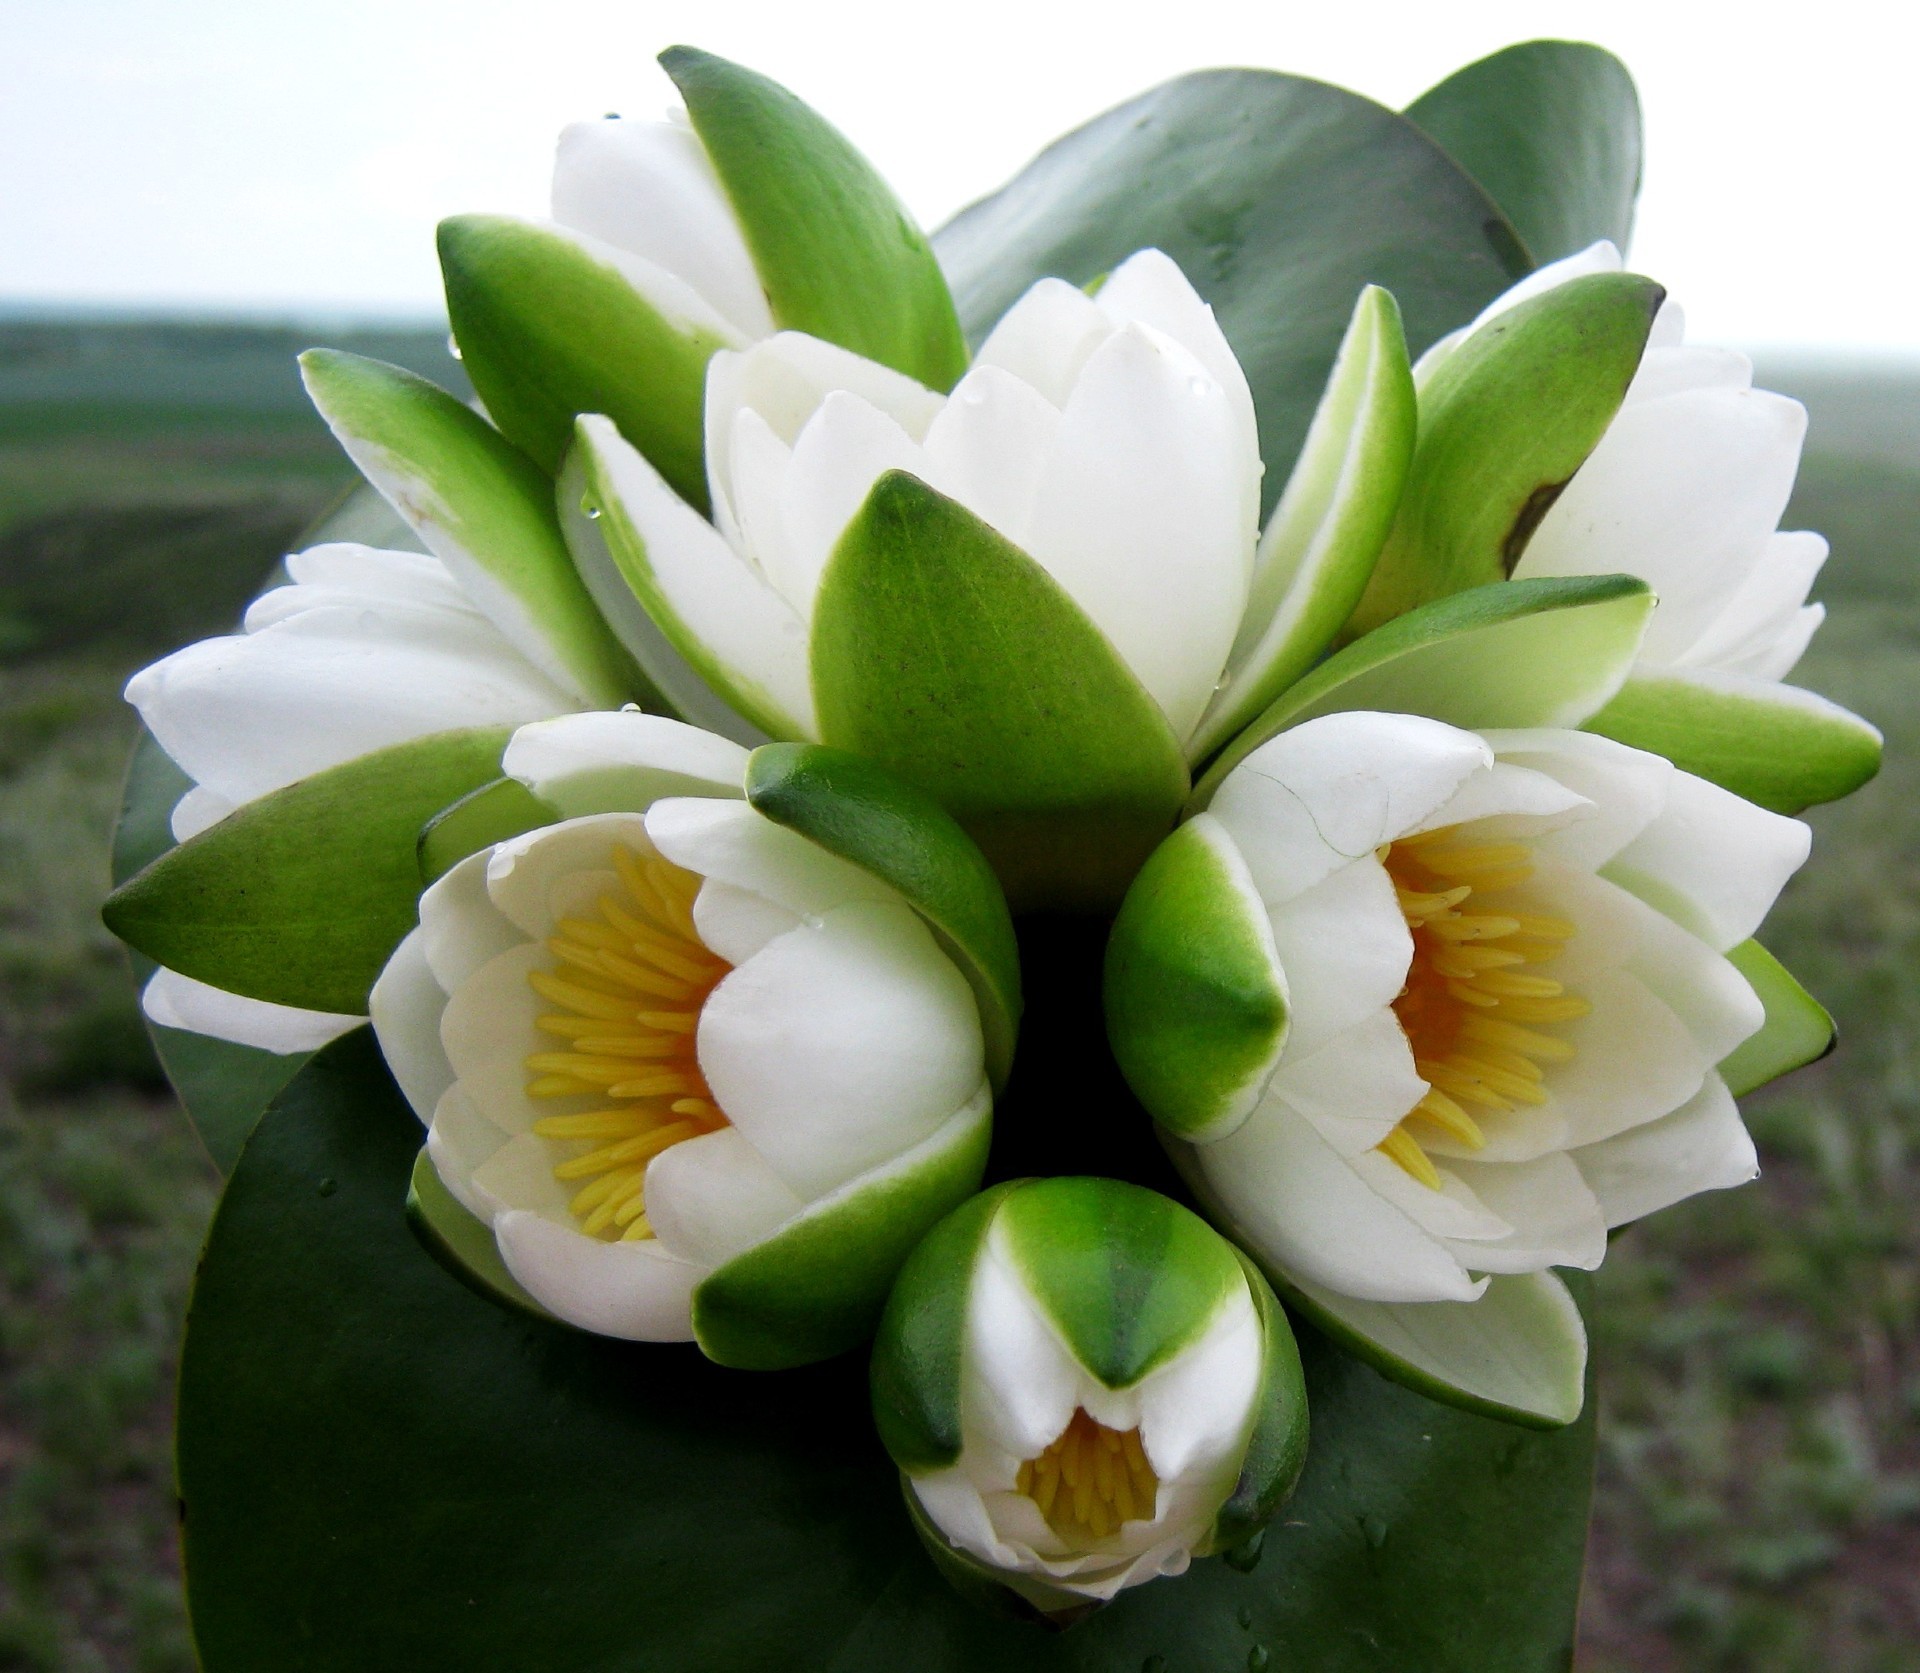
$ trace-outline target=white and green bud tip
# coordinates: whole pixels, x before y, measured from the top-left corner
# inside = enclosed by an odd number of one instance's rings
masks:
[[[1194,1214],[1148,1189],[1099,1178],[1057,1178],[1004,1184],[974,1199],[932,1231],[901,1270],[876,1341],[871,1385],[879,1434],[902,1473],[913,1519],[944,1573],[965,1592],[1001,1587],[1046,1616],[1069,1616],[1157,1576],[1182,1574],[1194,1557],[1232,1549],[1263,1527],[1289,1495],[1306,1458],[1307,1406],[1299,1353],[1280,1307],[1254,1266]]]
[[[756,753],[674,721],[630,711],[572,716],[521,728],[504,752],[506,777],[428,826],[419,927],[402,942],[371,993],[373,1025],[397,1081],[429,1129],[411,1208],[432,1247],[484,1288],[599,1334],[654,1341],[694,1339],[717,1362],[756,1369],[806,1363],[854,1347],[870,1334],[898,1266],[928,1228],[977,1189],[987,1153],[992,1095],[1009,1061],[1020,996],[1012,927],[985,861],[941,810],[861,761],[812,746],[771,746]]]

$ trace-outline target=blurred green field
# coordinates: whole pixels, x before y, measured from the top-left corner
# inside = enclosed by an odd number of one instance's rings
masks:
[[[94,916],[106,879],[106,841],[133,726],[117,692],[133,666],[230,620],[290,539],[346,487],[351,473],[300,401],[289,355],[309,340],[330,341],[456,378],[435,334],[0,320],[0,1393],[0,1669],[184,1671],[193,1665],[177,1598],[169,1450],[171,1369],[181,1307],[217,1181],[156,1075],[120,954]],[[1920,367],[1780,362],[1763,377],[1813,406],[1814,434],[1790,523],[1826,531],[1836,554],[1820,590],[1833,615],[1799,677],[1859,709],[1888,731],[1889,769],[1850,804],[1816,813],[1816,863],[1788,892],[1766,938],[1838,1015],[1840,1052],[1749,1103],[1767,1172],[1759,1185],[1685,1205],[1622,1237],[1598,1282],[1604,1449],[1580,1663],[1583,1673],[1839,1673],[1920,1670],[1920,1208],[1920,852],[1920,585]]]

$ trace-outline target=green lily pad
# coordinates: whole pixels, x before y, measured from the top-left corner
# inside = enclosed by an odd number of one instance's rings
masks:
[[[1051,275],[1084,285],[1111,271],[1137,249],[1156,246],[1175,259],[1217,316],[1248,377],[1259,418],[1267,507],[1276,499],[1300,448],[1361,289],[1376,283],[1397,298],[1414,354],[1467,321],[1534,265],[1517,233],[1479,185],[1413,122],[1361,96],[1306,78],[1255,70],[1215,70],[1180,77],[1108,112],[1053,144],[1001,190],[962,212],[934,237],[970,337],[977,342],[1034,280]]]
[[[1407,117],[1432,137],[1498,202],[1537,263],[1548,264],[1604,238],[1627,250],[1641,174],[1642,140],[1639,104],[1631,77],[1619,60],[1598,46],[1542,39],[1509,47],[1454,73],[1407,107]]]
[[[1545,1435],[1447,1409],[1386,1381],[1309,1330],[1300,1341],[1314,1435],[1304,1476],[1263,1547],[1136,1589],[1064,1634],[978,1612],[949,1590],[913,1535],[892,1468],[871,1429],[862,1356],[777,1375],[730,1372],[705,1362],[693,1347],[609,1343],[484,1301],[443,1270],[409,1232],[403,1205],[420,1129],[362,1034],[321,1053],[268,1114],[247,1146],[213,1225],[192,1304],[181,1376],[179,1461],[185,1564],[196,1641],[206,1673],[539,1670],[543,1673],[898,1673],[1134,1673],[1157,1654],[1174,1666],[1245,1667],[1253,1645],[1313,1673],[1462,1673],[1566,1667],[1571,1652],[1593,1456],[1592,1419]]]

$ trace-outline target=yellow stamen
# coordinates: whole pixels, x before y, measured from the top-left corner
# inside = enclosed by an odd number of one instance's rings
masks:
[[[701,879],[663,860],[615,847],[611,863],[625,896],[609,893],[596,904],[600,916],[561,919],[547,945],[559,968],[529,973],[532,990],[557,1009],[537,1020],[540,1031],[566,1043],[567,1049],[532,1053],[526,1060],[530,1097],[582,1099],[584,1108],[542,1117],[533,1126],[534,1135],[564,1148],[553,1172],[561,1182],[587,1181],[568,1204],[586,1234],[608,1240],[637,1241],[654,1236],[645,1207],[645,1178],[650,1161],[673,1145],[728,1124],[698,1068],[696,1034],[701,1006],[730,967],[700,941],[691,914]]]
[[[1523,842],[1469,843],[1455,826],[1396,840],[1376,852],[1388,871],[1415,946],[1408,977],[1393,1007],[1414,1052],[1416,1069],[1431,1089],[1376,1149],[1415,1180],[1436,1191],[1443,1184],[1439,1170],[1420,1142],[1416,1127],[1475,1151],[1488,1142],[1482,1122],[1546,1102],[1546,1065],[1567,1062],[1575,1053],[1574,1043],[1539,1029],[1587,1014],[1587,1002],[1534,968],[1555,959],[1576,932],[1571,922],[1490,899],[1529,881],[1533,871],[1531,849]]]
[[[1119,1432],[1100,1424],[1083,1409],[1076,1409],[1065,1430],[1036,1457],[1020,1464],[1015,1487],[1032,1500],[1056,1535],[1072,1548],[1083,1548],[1106,1538],[1127,1522],[1154,1516],[1159,1479],[1146,1458],[1137,1429]]]

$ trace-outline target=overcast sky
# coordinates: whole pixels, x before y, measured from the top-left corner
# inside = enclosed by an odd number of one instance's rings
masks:
[[[553,135],[565,120],[605,113],[660,114],[672,93],[651,55],[680,39],[743,61],[785,82],[851,134],[929,227],[998,183],[1055,134],[1159,80],[1197,66],[1252,63],[1321,77],[1400,106],[1451,69],[1509,42],[1547,34],[1595,40],[1622,55],[1640,82],[1650,146],[1635,264],[1665,281],[1686,306],[1696,335],[1726,341],[1920,349],[1920,226],[1914,181],[1920,158],[1920,9],[1840,0],[1780,9],[1680,0],[1428,0],[1406,3],[1176,0],[1098,8],[1066,0],[809,0],[0,0],[0,301],[415,314],[438,309],[431,229],[439,215],[467,209],[542,214]]]

